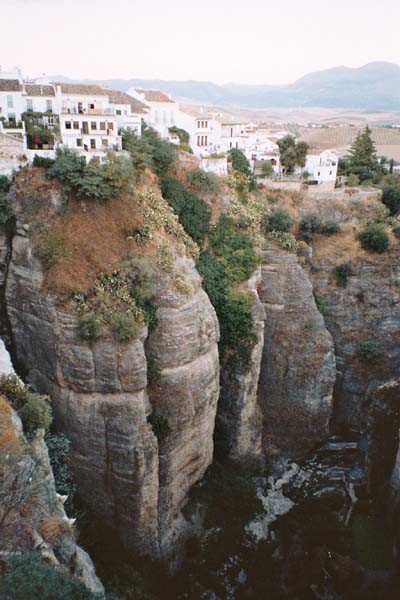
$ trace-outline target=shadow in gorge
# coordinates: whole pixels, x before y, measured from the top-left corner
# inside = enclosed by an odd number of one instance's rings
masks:
[[[95,562],[98,574],[108,590],[129,600],[379,600],[398,600],[400,584],[392,557],[392,532],[383,512],[376,504],[372,503],[360,464],[360,455],[356,444],[342,444],[336,440],[300,463],[294,477],[282,483],[283,494],[294,502],[293,508],[270,525],[267,538],[256,543],[246,530],[246,525],[256,517],[266,513],[257,493],[261,486],[267,495],[279,483],[217,457],[204,478],[193,489],[184,512],[187,520],[196,524],[193,535],[185,544],[181,569],[174,575],[169,574],[167,565],[126,552],[117,542],[114,533],[92,519],[88,513],[81,521],[81,541]],[[358,498],[347,525],[346,520],[351,504],[347,490],[352,482]]]

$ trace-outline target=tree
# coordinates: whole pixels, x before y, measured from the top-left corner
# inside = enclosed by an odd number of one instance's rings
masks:
[[[122,145],[123,149],[128,151],[130,155],[136,175],[136,176],[142,173],[147,168],[153,167],[152,149],[146,138],[140,137],[131,129],[122,129]]]
[[[389,236],[384,225],[381,223],[369,223],[362,229],[358,235],[358,238],[363,248],[367,250],[371,250],[380,253],[384,252],[389,246]]]
[[[275,231],[288,232],[292,229],[294,222],[293,220],[287,211],[283,209],[277,209],[272,212],[266,228],[267,232]]]
[[[393,215],[397,215],[400,211],[400,176],[393,175],[385,178],[382,188],[383,194],[382,198],[384,203],[390,210]]]
[[[243,152],[237,148],[232,148],[228,153],[230,157],[231,161],[232,169],[242,174],[247,177],[249,190],[252,191],[256,189],[256,182],[251,169],[250,164]]]
[[[309,147],[306,142],[297,142],[293,136],[288,135],[278,141],[278,145],[280,152],[280,160],[287,173],[292,173],[297,165],[298,167],[304,168],[306,161],[306,157]]]
[[[270,177],[273,175],[274,171],[272,164],[268,161],[264,161],[261,168],[262,175],[265,177]]]
[[[350,149],[348,159],[347,165],[349,172],[358,175],[360,182],[372,179],[376,173],[382,173],[382,168],[377,157],[375,144],[372,139],[372,133],[370,128],[367,125],[364,130],[359,132]]]

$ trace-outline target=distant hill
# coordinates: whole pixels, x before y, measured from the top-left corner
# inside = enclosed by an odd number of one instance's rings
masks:
[[[121,79],[80,81],[82,83],[99,83],[125,91],[133,86],[159,89],[171,94],[178,99],[223,106],[237,106],[253,108],[276,107],[294,108],[301,107],[346,108],[372,110],[400,110],[400,66],[386,62],[373,62],[359,68],[339,67],[307,74],[292,84],[282,86],[260,85],[245,85],[232,83],[220,85],[205,81],[176,81],[135,79],[125,80]],[[53,80],[68,82],[73,80],[60,76],[54,76]]]

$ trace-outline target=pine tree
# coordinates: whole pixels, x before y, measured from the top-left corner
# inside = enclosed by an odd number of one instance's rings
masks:
[[[372,133],[370,128],[367,125],[363,131],[359,132],[350,150],[348,163],[350,172],[358,175],[361,181],[372,178],[374,174],[380,171],[380,167],[376,152],[375,142],[372,139]]]

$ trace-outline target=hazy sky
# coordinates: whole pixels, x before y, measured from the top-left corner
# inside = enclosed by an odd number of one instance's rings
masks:
[[[400,2],[396,0],[253,0],[249,2],[228,0],[0,0],[1,33],[0,38],[0,62],[4,71],[21,64],[24,74],[35,75],[42,73],[91,78],[124,78],[201,79],[222,83],[230,81],[246,83],[288,83],[308,72],[340,65],[357,66],[377,59],[400,63],[399,25],[400,19]]]

